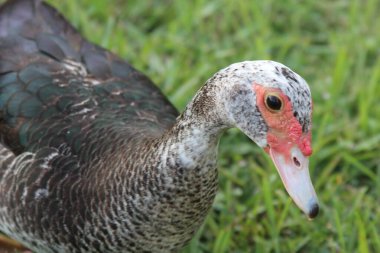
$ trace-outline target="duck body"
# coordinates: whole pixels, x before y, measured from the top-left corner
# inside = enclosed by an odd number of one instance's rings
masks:
[[[160,252],[175,251],[186,243],[202,222],[210,207],[216,191],[217,182],[216,163],[207,159],[196,165],[203,171],[189,170],[174,156],[166,153],[167,160],[160,158],[163,152],[168,152],[165,142],[172,140],[163,135],[175,122],[178,113],[151,81],[124,61],[109,52],[86,41],[51,7],[39,1],[12,1],[3,6],[0,13],[1,51],[1,108],[2,112],[1,135],[3,140],[0,176],[0,229],[38,252],[142,252],[146,250]],[[214,142],[211,152],[215,159],[217,146]]]
[[[262,148],[268,146],[266,132],[272,127],[266,123],[257,107],[253,83],[269,83],[276,89],[277,83],[285,82],[295,85],[287,94],[297,108],[297,120],[302,130],[299,134],[305,137],[310,131],[311,98],[309,89],[303,79],[281,64],[267,61],[237,63],[220,71],[207,81],[180,116],[177,111],[149,79],[117,56],[87,41],[52,7],[40,1],[17,0],[4,3],[0,11],[0,230],[36,252],[177,252],[189,241],[205,219],[217,191],[217,145],[223,131],[236,125]],[[306,98],[306,102],[297,98],[302,92]],[[311,198],[315,202],[313,189],[309,190]],[[269,69],[271,74],[261,74]]]

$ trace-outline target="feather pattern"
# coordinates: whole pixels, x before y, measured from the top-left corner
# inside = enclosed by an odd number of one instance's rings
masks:
[[[1,58],[0,76],[1,92],[0,98],[2,153],[0,199],[1,230],[40,252],[78,252],[83,251],[100,252],[141,251],[146,245],[159,251],[170,251],[183,245],[199,225],[208,208],[203,206],[203,215],[194,220],[183,202],[174,203],[172,191],[176,191],[177,198],[189,194],[198,195],[204,185],[199,175],[196,179],[200,182],[191,194],[180,180],[176,181],[150,169],[160,166],[154,157],[147,157],[147,148],[157,145],[157,139],[174,123],[177,113],[175,109],[147,77],[113,54],[84,40],[54,9],[42,2],[21,0],[6,3],[0,10]],[[212,201],[216,176],[205,184],[210,186],[211,197],[200,204]],[[168,215],[166,209],[176,209],[186,212],[180,215],[172,214]],[[157,234],[164,235],[170,239],[165,243]],[[175,234],[178,229],[189,231],[182,234]],[[188,222],[181,222],[183,215],[187,215]],[[176,161],[167,161],[175,166]],[[153,164],[143,164],[150,160]],[[134,168],[139,163],[141,168]],[[200,196],[192,201],[200,200]]]

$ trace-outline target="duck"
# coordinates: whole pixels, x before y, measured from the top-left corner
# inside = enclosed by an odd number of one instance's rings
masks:
[[[218,176],[217,161],[219,140],[227,129],[238,128],[271,157],[288,193],[298,207],[311,219],[317,216],[319,209],[318,199],[309,175],[309,158],[311,154],[312,100],[309,86],[301,76],[281,63],[268,60],[242,61],[223,68],[208,79],[180,114],[150,79],[117,55],[87,40],[52,6],[40,0],[10,0],[0,6],[0,231],[35,252],[178,252],[188,243],[204,221],[211,207],[218,189]]]

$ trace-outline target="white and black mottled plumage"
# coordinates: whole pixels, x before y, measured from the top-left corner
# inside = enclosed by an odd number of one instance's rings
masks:
[[[218,140],[225,129],[238,127],[261,147],[266,148],[268,127],[256,104],[256,96],[251,84],[281,89],[292,102],[295,115],[305,133],[311,130],[311,100],[309,88],[303,79],[284,65],[270,61],[248,61],[234,64],[218,72],[203,86],[179,117],[175,109],[149,79],[117,56],[87,41],[54,9],[41,1],[15,0],[4,4],[0,10],[0,230],[36,252],[176,252],[188,242],[204,220],[212,204],[217,188],[217,168],[216,164]]]

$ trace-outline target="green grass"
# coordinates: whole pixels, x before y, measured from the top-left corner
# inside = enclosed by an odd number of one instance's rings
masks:
[[[221,140],[219,161],[220,167],[220,189],[210,213],[203,227],[183,252],[189,253],[204,252],[380,252],[380,53],[380,2],[376,0],[331,1],[327,0],[212,1],[208,0],[182,1],[117,1],[72,0],[68,1],[52,1],[87,38],[119,54],[153,79],[174,104],[181,110],[200,86],[216,71],[232,63],[244,60],[269,59],[281,62],[295,70],[307,80],[311,88],[314,101],[313,126],[313,143],[314,153],[310,162],[311,175],[321,203],[321,215],[313,221],[308,221],[288,197],[269,158],[246,137],[236,130],[229,131]]]

